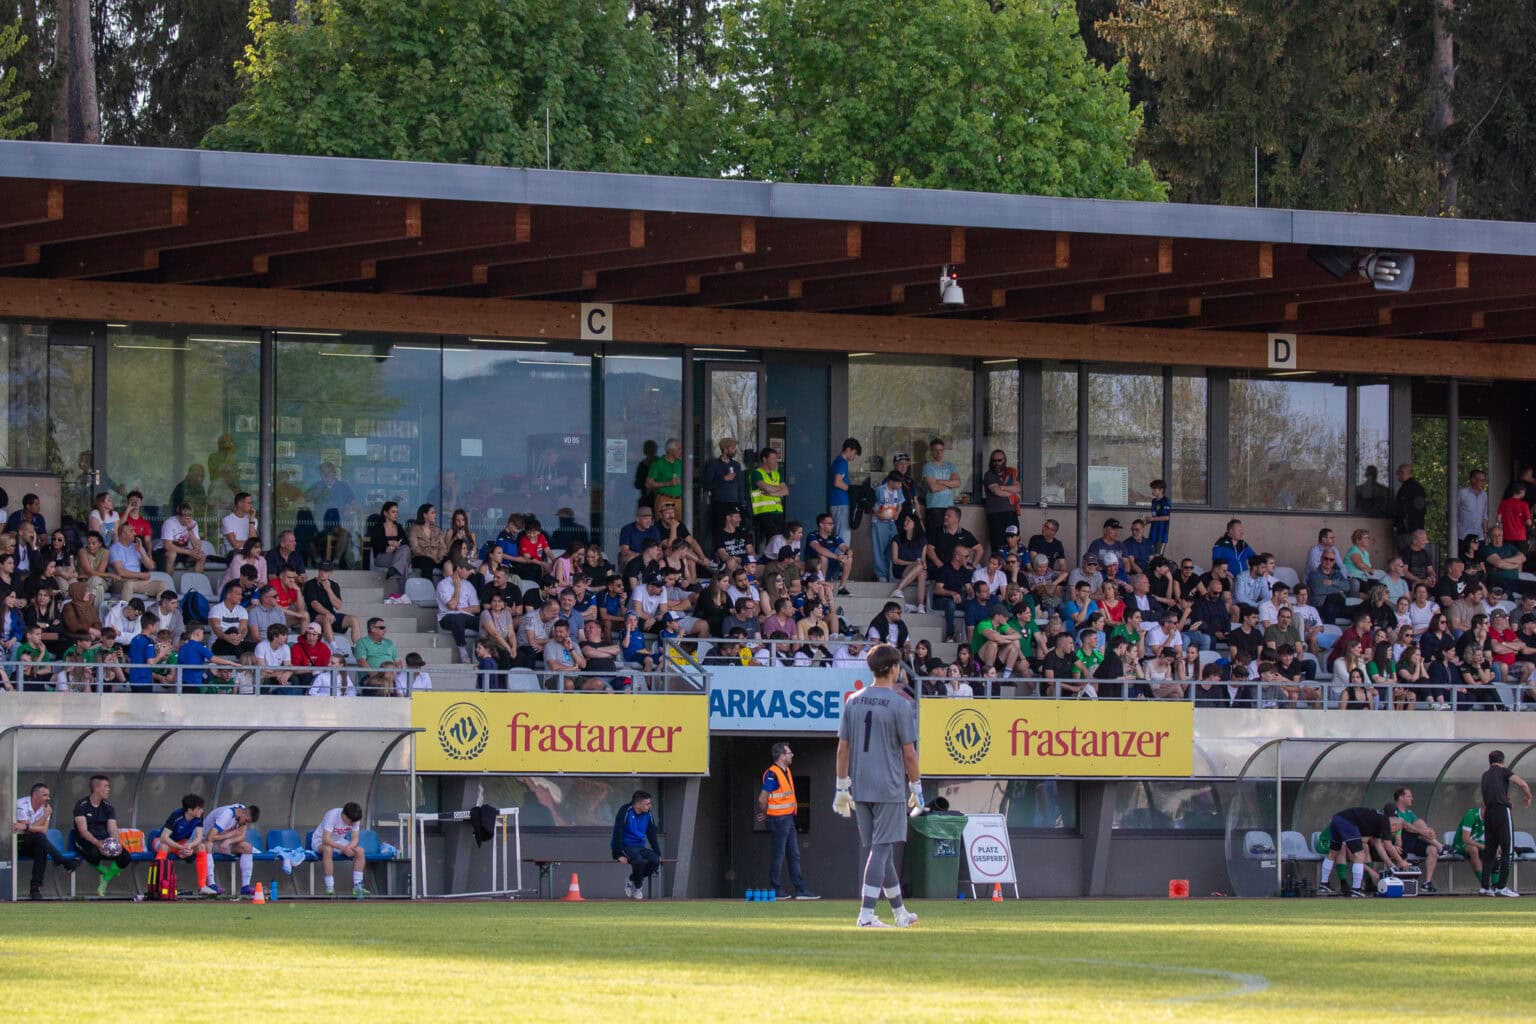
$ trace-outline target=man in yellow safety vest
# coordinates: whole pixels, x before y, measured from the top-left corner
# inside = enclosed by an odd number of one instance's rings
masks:
[[[806,888],[802,878],[796,825],[797,801],[790,768],[794,755],[788,743],[778,742],[771,749],[773,762],[764,773],[757,803],[757,821],[767,823],[771,841],[770,884],[782,899],[815,900],[821,898]],[[795,890],[793,896],[781,885],[781,874],[786,858],[791,882]]]
[[[761,465],[751,473],[751,491],[752,511],[759,541],[759,548],[774,536],[784,532],[785,522],[785,498],[790,490],[784,483],[779,467],[779,455],[778,450],[768,446],[760,452]]]

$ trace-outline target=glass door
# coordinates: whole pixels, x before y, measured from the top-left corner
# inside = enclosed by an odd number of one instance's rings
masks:
[[[707,490],[703,485],[703,467],[720,455],[720,442],[729,438],[736,442],[737,458],[748,473],[758,465],[758,450],[767,440],[763,401],[764,365],[757,362],[711,362],[701,364],[703,401],[701,443],[694,459],[700,482],[695,505],[698,526],[712,525],[715,521]]]
[[[88,517],[94,494],[102,490],[116,490],[100,459],[105,437],[105,418],[97,413],[105,407],[105,336],[99,329],[63,327],[51,328],[48,351],[48,468],[60,475],[62,512],[83,523]],[[121,506],[122,494],[115,494],[115,498]]]

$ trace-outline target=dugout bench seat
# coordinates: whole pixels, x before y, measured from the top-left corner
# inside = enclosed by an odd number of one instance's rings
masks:
[[[612,858],[603,859],[553,858],[524,858],[524,862],[534,865],[538,870],[537,893],[539,898],[546,899],[552,898],[553,892],[552,868],[562,865],[583,866],[615,866],[628,871],[628,865],[621,864]],[[668,865],[676,863],[676,858],[662,858],[658,870],[647,879],[647,898],[654,898],[655,883],[664,868]]]

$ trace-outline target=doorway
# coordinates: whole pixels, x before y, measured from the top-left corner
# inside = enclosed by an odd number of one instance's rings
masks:
[[[48,354],[49,466],[59,473],[62,512],[83,523],[88,517],[95,492],[114,488],[102,462],[105,437],[104,411],[106,402],[105,336],[97,330],[67,326],[50,328]]]
[[[701,468],[718,454],[718,441],[729,436],[737,441],[740,461],[749,473],[758,466],[760,451],[770,446],[779,451],[784,482],[790,487],[785,509],[787,518],[805,523],[809,529],[816,515],[826,507],[826,473],[830,457],[830,413],[831,371],[828,365],[807,364],[798,355],[794,362],[718,361],[698,363],[695,465]],[[696,492],[696,518],[701,527],[710,522],[709,502],[701,483]]]

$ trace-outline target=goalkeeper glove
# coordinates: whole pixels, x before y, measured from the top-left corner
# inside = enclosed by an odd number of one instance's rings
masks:
[[[921,781],[909,783],[909,794],[907,802],[910,816],[916,816],[922,809],[924,805],[923,791]]]
[[[839,777],[836,783],[836,792],[833,803],[833,809],[835,813],[846,818],[851,816],[854,808],[854,802],[851,792],[851,777]]]

